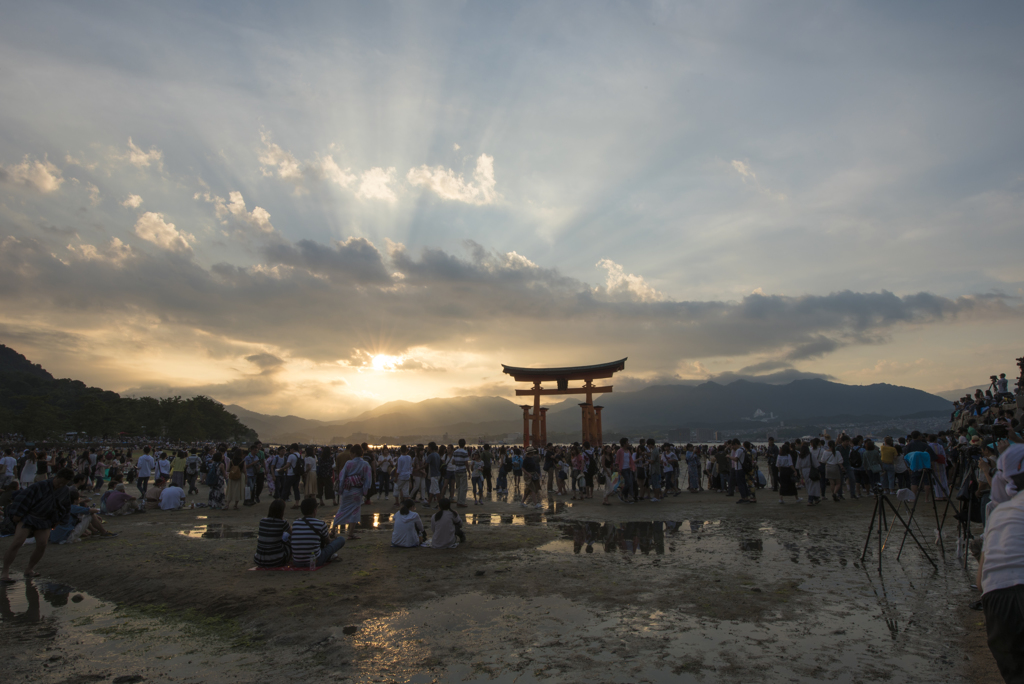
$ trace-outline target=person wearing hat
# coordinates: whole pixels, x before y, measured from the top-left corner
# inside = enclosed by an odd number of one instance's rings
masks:
[[[1024,535],[1024,461],[1024,444],[1008,444],[997,461],[998,480],[993,478],[993,487],[997,481],[1004,482],[1005,493],[1011,497],[994,508],[986,523],[983,549],[979,563],[977,583],[982,592],[982,604],[985,615],[988,645],[1005,682],[1024,683],[1024,546],[1020,543]]]

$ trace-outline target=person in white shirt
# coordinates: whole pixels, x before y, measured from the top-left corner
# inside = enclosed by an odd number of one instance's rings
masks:
[[[136,465],[137,471],[137,486],[139,490],[141,499],[145,497],[148,488],[149,478],[156,467],[156,463],[151,454],[151,449],[148,445],[143,448],[143,453],[140,457]]]
[[[37,473],[37,457],[35,453],[31,452],[27,452],[26,458],[21,470],[20,479],[22,487],[26,487],[35,482],[35,477]]]
[[[739,491],[740,497],[736,504],[751,503],[751,495],[746,483],[744,467],[747,458],[751,458],[741,446],[739,439],[733,439],[731,446],[731,452],[727,455],[732,465],[731,475],[733,479],[733,486]]]
[[[400,447],[400,454],[397,460],[396,467],[397,481],[394,492],[395,500],[395,506],[399,505],[400,501],[408,498],[410,494],[410,488],[413,469],[413,461],[411,456],[409,455],[407,446],[404,445]]]
[[[988,645],[1003,677],[1006,682],[1024,682],[1024,545],[1020,544],[1024,535],[1024,444],[1012,444],[1005,447],[997,463],[998,470],[1007,483],[1004,487],[1008,493],[1013,492],[1012,498],[995,507],[986,521],[983,550],[979,563],[977,583],[983,593],[982,602],[985,615]]]
[[[157,466],[156,473],[157,478],[162,478],[169,481],[171,472],[171,463],[165,452],[161,451],[156,462]]]
[[[425,540],[425,531],[421,518],[415,510],[415,502],[407,498],[402,504],[400,511],[394,515],[394,524],[392,538],[392,546],[404,548],[418,548]]]
[[[159,507],[163,510],[176,510],[183,507],[186,495],[184,490],[180,487],[172,485],[165,488],[161,493]]]

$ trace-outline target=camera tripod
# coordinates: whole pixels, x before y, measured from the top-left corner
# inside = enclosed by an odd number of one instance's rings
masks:
[[[897,561],[900,558],[908,533],[910,533],[910,524],[913,522],[918,502],[925,492],[931,493],[932,506],[937,530],[939,531],[939,543],[942,556],[945,557],[943,539],[942,541],[941,531],[945,516],[940,520],[934,493],[933,480],[933,474],[930,468],[926,468],[921,471],[921,479],[918,485],[918,491],[913,502],[907,522],[907,531],[903,537],[897,557]],[[947,486],[946,497],[948,502],[951,497]]]
[[[936,565],[909,526],[909,522],[904,520],[897,509],[883,492],[880,485],[876,485],[872,488],[875,495],[875,504],[860,562],[864,562],[872,534],[875,530],[877,519],[878,557],[878,570],[880,575],[882,571],[882,553],[887,543],[889,535],[895,526],[897,520],[903,525],[906,531],[904,538],[908,535],[912,538],[929,562],[937,569]],[[891,510],[893,517],[891,525],[886,522],[886,505]]]

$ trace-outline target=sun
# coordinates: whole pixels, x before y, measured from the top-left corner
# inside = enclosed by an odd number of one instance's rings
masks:
[[[393,371],[402,363],[403,359],[401,356],[379,354],[374,356],[371,362],[371,365],[374,370],[383,371]]]

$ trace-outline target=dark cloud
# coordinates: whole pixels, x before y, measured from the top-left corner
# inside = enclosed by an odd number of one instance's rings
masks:
[[[354,237],[330,247],[310,240],[301,240],[294,244],[282,241],[270,245],[264,248],[264,253],[271,264],[280,264],[305,269],[312,273],[323,275],[336,279],[378,285],[390,283],[391,278],[380,252],[367,239]]]
[[[785,358],[790,361],[818,358],[843,346],[835,340],[821,335],[818,335],[807,341],[797,345],[787,354]]]
[[[146,313],[165,325],[177,325],[285,350],[292,357],[323,361],[354,358],[354,354],[402,354],[411,347],[422,346],[486,353],[509,348],[507,362],[516,365],[551,364],[553,349],[569,350],[584,363],[631,356],[631,368],[642,376],[693,359],[764,354],[786,361],[819,357],[842,346],[883,342],[897,325],[933,324],[955,319],[1019,318],[1024,308],[998,296],[946,298],[924,292],[901,297],[890,292],[860,293],[847,291],[811,296],[751,295],[738,302],[633,301],[538,266],[517,255],[489,252],[471,242],[467,258],[432,249],[413,256],[399,245],[386,257],[366,240],[355,238],[330,247],[310,241],[276,247],[274,263],[246,268],[222,262],[205,268],[190,255],[175,255],[133,243],[134,255],[115,266],[95,260],[54,257],[62,248],[27,238],[0,242],[0,293],[11,314],[43,311],[99,325],[113,317]],[[780,367],[761,366],[752,375]]]
[[[245,357],[247,361],[257,366],[265,371],[277,368],[284,364],[284,361],[275,355],[267,353],[261,353],[250,355]]]

